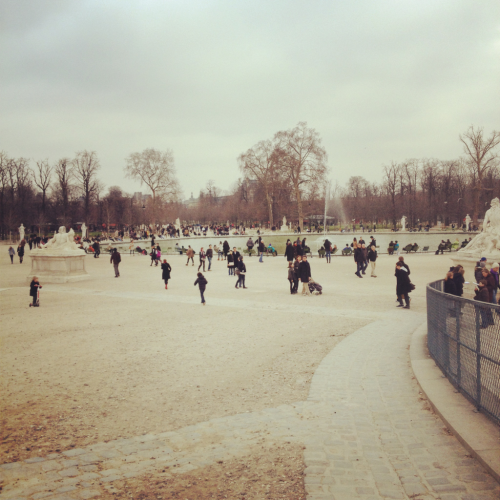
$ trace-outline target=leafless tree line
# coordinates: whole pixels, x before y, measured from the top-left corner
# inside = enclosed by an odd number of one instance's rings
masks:
[[[54,162],[40,160],[32,167],[28,158],[12,158],[0,151],[0,226],[3,235],[23,224],[27,227],[38,228],[43,232],[47,225],[74,224],[81,222],[102,228],[114,224],[118,227],[141,224],[173,222],[177,218],[190,222],[268,223],[273,227],[284,216],[302,226],[309,216],[321,214],[324,208],[328,173],[327,156],[318,133],[302,122],[292,129],[278,132],[270,139],[262,140],[238,157],[238,165],[242,175],[227,192],[222,192],[211,179],[198,195],[198,203],[184,204],[179,201],[180,191],[172,152],[149,149],[129,155],[125,161],[124,174],[146,186],[151,197],[139,200],[123,192],[119,186],[112,186],[106,192],[98,177],[101,166],[96,151],[80,151],[72,158],[62,158]],[[408,225],[461,222],[468,212],[477,223],[493,197],[500,196],[500,179],[498,149],[500,133],[494,131],[487,137],[481,128],[470,127],[460,138],[464,155],[454,160],[414,159],[384,165],[381,182],[370,182],[361,176],[352,176],[344,188],[336,184],[328,204],[328,215],[335,217],[336,223],[349,224],[354,220],[358,222],[395,224],[404,214],[408,219]]]

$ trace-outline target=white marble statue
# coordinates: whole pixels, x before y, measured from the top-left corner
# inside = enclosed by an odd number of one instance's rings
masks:
[[[23,224],[21,224],[21,226],[17,229],[19,229],[20,241],[22,241],[25,237],[25,228]]]
[[[288,231],[287,221],[286,216],[283,216],[283,222],[281,227],[281,231]]]
[[[51,253],[58,253],[63,254],[75,252],[79,253],[84,252],[75,244],[74,239],[75,234],[72,228],[67,234],[65,226],[61,226],[58,232],[54,234],[54,237],[49,240],[45,245],[43,245],[39,251],[42,252],[49,249]]]
[[[468,213],[465,218],[466,230],[467,231],[469,230],[471,221],[471,218]]]
[[[82,239],[86,238],[87,234],[87,228],[84,222],[81,227],[82,237]]]
[[[402,215],[404,216],[401,219],[401,224],[402,230],[403,232],[406,228],[406,218],[407,220],[406,216]]]
[[[285,226],[287,225],[287,221],[286,216],[283,216],[283,224],[281,224]]]
[[[482,232],[472,239],[472,241],[464,248],[459,252],[468,253],[474,253],[478,255],[489,255],[500,254],[500,201],[498,198],[494,198],[491,202],[491,207],[485,214],[483,225]]]
[[[180,230],[181,226],[180,220],[181,219],[177,218],[174,225],[176,229]]]

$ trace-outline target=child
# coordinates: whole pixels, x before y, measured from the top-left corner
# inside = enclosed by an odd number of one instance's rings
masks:
[[[206,287],[207,283],[208,283],[206,279],[201,272],[198,272],[197,275],[198,277],[194,283],[195,287],[198,284],[200,292],[201,298],[201,302],[204,306],[205,304],[204,294]]]
[[[31,304],[30,302],[29,306],[38,307],[39,303],[38,290],[43,287],[39,284],[38,279],[35,275],[30,284],[30,294],[33,298],[33,303]]]
[[[9,256],[10,256],[11,264],[13,264],[13,259],[15,255],[15,251],[11,245],[8,250]]]

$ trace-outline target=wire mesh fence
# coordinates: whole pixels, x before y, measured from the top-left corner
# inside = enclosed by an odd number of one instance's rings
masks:
[[[486,414],[500,424],[500,306],[454,296],[443,292],[443,279],[427,285],[428,349],[434,360],[455,387],[470,399],[480,411]]]

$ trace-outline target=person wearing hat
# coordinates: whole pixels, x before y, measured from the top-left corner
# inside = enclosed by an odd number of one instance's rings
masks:
[[[478,263],[476,265],[476,269],[475,267],[474,274],[476,283],[479,283],[480,280],[483,279],[482,274],[482,270],[485,268],[486,264],[486,258],[482,257]]]
[[[497,291],[499,287],[499,273],[500,265],[497,263],[493,263],[491,268],[490,273],[493,277],[495,281],[495,285],[492,291],[492,303],[497,304]]]

